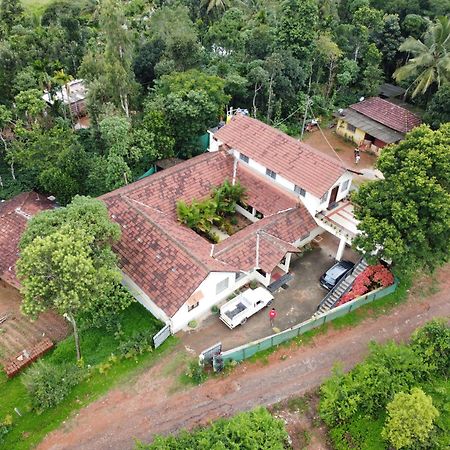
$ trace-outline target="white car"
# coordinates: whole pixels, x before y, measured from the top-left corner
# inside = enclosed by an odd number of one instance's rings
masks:
[[[220,319],[231,329],[235,328],[236,326],[244,324],[248,318],[263,308],[271,304],[274,298],[269,291],[262,287],[259,287],[255,289],[248,289],[236,297],[225,304],[220,309]]]

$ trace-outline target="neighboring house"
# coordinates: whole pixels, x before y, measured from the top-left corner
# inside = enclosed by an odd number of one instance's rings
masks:
[[[73,116],[79,118],[85,116],[87,112],[86,107],[86,99],[87,93],[86,88],[82,79],[78,79],[71,81],[57,90],[53,97],[49,92],[45,92],[42,98],[50,105],[54,104],[55,100],[58,100],[66,105],[70,107]]]
[[[20,238],[26,227],[28,220],[37,213],[54,207],[54,203],[49,200],[45,197],[34,192],[27,192],[18,195],[7,201],[0,202],[0,278],[15,288],[20,289],[20,284],[16,275],[15,265],[19,255],[19,244]]]
[[[405,134],[421,123],[421,119],[417,116],[405,108],[378,97],[373,97],[352,105],[336,114],[338,120],[336,129],[336,133],[355,142],[362,150],[370,150],[379,155],[380,150],[388,144],[396,143],[402,140]]]
[[[190,321],[208,313],[212,306],[224,300],[235,290],[249,281],[256,280],[268,286],[289,270],[291,255],[328,228],[341,238],[338,259],[351,239],[324,222],[329,209],[335,211],[340,208],[349,191],[353,174],[344,168],[339,160],[331,158],[263,123],[239,114],[212,136],[209,152],[178,164],[100,197],[106,204],[113,220],[121,226],[122,238],[114,248],[119,257],[125,284],[142,304],[157,317],[170,325],[173,333],[185,328]],[[212,188],[227,180],[240,182],[247,192],[246,203],[237,207],[237,213],[247,217],[251,224],[217,244],[212,244],[194,231],[177,222],[176,202],[180,200],[188,202],[209,197]]]

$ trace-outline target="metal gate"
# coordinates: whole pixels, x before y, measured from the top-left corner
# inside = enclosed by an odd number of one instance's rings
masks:
[[[154,345],[155,349],[159,347],[171,334],[170,324],[166,324],[157,334],[154,335],[153,340]]]
[[[200,353],[199,358],[199,363],[202,365],[208,364],[212,364],[213,362],[213,357],[220,354],[222,350],[222,344],[219,342]]]

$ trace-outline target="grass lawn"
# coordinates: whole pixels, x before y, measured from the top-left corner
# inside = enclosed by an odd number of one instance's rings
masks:
[[[77,386],[73,390],[59,405],[52,409],[47,410],[40,415],[30,410],[30,399],[27,391],[22,383],[20,375],[10,380],[2,373],[0,377],[0,422],[7,415],[13,415],[13,427],[0,444],[0,448],[22,450],[31,448],[41,441],[46,434],[55,429],[75,411],[90,403],[110,389],[120,381],[126,380],[133,376],[156,361],[158,357],[170,351],[176,341],[175,338],[170,338],[166,343],[156,350],[139,356],[135,359],[122,359],[117,362],[105,373],[100,373],[99,369],[94,367],[91,371],[90,376]],[[81,333],[81,348],[85,364],[93,366],[107,361],[108,357],[113,353],[117,354],[118,341],[114,338],[114,333],[101,329],[93,329]],[[154,318],[138,303],[134,303],[122,313],[119,319],[124,334],[123,339],[131,337],[134,332],[150,329],[155,332],[161,327],[161,323]],[[73,337],[71,336],[57,345],[55,350],[45,356],[42,360],[54,364],[76,360]],[[16,407],[23,416],[19,417],[14,411]]]

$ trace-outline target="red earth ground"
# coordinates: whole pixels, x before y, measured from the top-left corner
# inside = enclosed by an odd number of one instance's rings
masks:
[[[48,435],[37,448],[41,450],[74,450],[132,449],[134,445],[134,438],[149,442],[155,434],[175,433],[184,428],[190,428],[205,424],[212,420],[250,409],[258,405],[271,405],[293,396],[302,395],[315,389],[329,376],[335,363],[340,362],[345,370],[349,370],[367,355],[370,341],[385,342],[389,340],[406,341],[415,329],[435,317],[450,317],[450,264],[437,273],[438,291],[434,283],[416,283],[407,303],[401,304],[385,315],[369,318],[355,327],[340,329],[329,328],[328,332],[317,336],[310,344],[298,347],[282,348],[270,356],[267,363],[247,363],[239,365],[232,373],[222,378],[211,379],[202,385],[182,390],[173,388],[179,376],[166,368],[176,360],[177,354],[172,353],[149,370],[132,379],[127,385],[111,390],[106,396],[83,409],[73,418],[68,420],[62,428]],[[321,444],[312,448],[327,448]],[[179,352],[184,352],[180,345]]]
[[[20,311],[21,297],[19,291],[0,280],[0,318],[7,314],[7,319],[0,326],[0,364],[8,358],[15,355],[24,349],[28,349],[47,336],[54,342],[60,341],[68,335],[70,331],[68,323],[65,319],[52,312],[48,312],[41,314],[37,320],[31,321],[29,317],[24,316]]]

